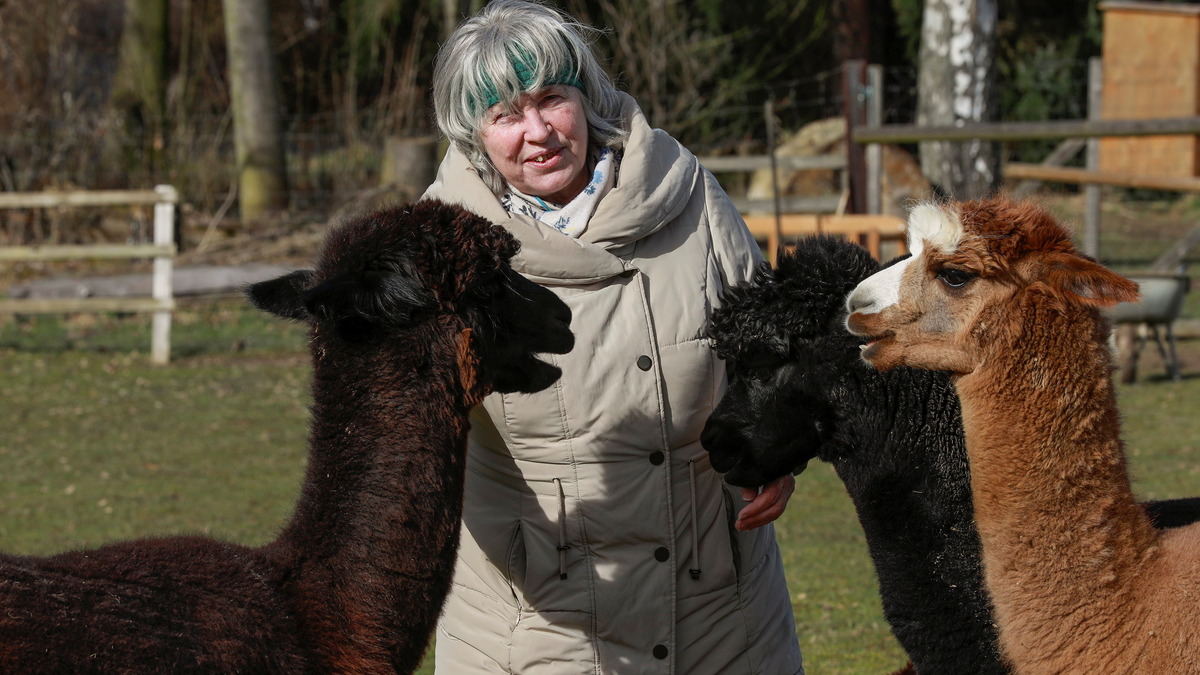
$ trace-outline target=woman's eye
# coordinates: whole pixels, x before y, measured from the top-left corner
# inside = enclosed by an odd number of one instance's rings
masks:
[[[512,119],[514,115],[513,111],[504,109],[498,105],[488,110],[486,118],[490,124],[500,124]]]
[[[963,270],[951,268],[944,268],[935,275],[944,283],[951,288],[960,288],[967,284],[975,275],[969,272]]]

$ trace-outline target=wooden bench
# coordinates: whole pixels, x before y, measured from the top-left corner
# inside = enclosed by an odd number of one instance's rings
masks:
[[[756,239],[765,243],[769,259],[774,263],[780,246],[786,246],[789,241],[803,236],[817,234],[828,234],[841,236],[864,247],[878,260],[882,260],[882,246],[885,241],[897,246],[895,256],[907,253],[904,225],[905,221],[897,216],[883,215],[787,214],[780,216],[778,231],[775,215],[744,215],[747,226]]]

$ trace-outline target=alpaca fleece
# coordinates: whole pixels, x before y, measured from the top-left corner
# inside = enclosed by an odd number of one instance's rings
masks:
[[[559,369],[534,357],[535,353],[564,353],[573,346],[569,310],[551,293],[514,273],[507,265],[518,244],[503,230],[454,206],[425,202],[378,212],[350,221],[330,234],[316,267],[252,286],[248,293],[258,308],[311,324],[313,406],[307,472],[293,516],[275,541],[256,549],[199,537],[146,539],[42,558],[0,556],[0,673],[408,673],[417,668],[448,589],[458,538],[468,411],[490,391],[536,391],[553,383]]]
[[[848,328],[869,340],[863,358],[884,370],[900,365],[953,371],[963,414],[977,526],[982,544],[986,586],[993,601],[1002,651],[1018,673],[1200,673],[1200,525],[1159,531],[1133,496],[1124,454],[1107,340],[1110,327],[1097,308],[1137,298],[1137,285],[1075,251],[1069,232],[1045,210],[1033,204],[998,199],[938,205],[939,218],[910,224],[910,242],[917,238],[914,256],[886,279],[879,274],[862,282],[848,298]]]
[[[845,296],[880,267],[861,247],[830,236],[801,239],[792,251],[781,255],[775,270],[763,265],[751,283],[731,289],[708,334],[729,368],[729,389],[709,420],[703,439],[715,466],[734,484],[754,486],[803,467],[813,458],[830,463],[844,483],[862,525],[878,579],[885,618],[918,673],[1008,673],[999,652],[991,605],[983,584],[980,544],[974,522],[967,453],[957,395],[947,373],[901,368],[881,373],[864,364],[859,355],[863,340],[850,335],[843,326]],[[1144,504],[1157,525],[1164,528],[1194,522],[1200,517],[1200,498]]]

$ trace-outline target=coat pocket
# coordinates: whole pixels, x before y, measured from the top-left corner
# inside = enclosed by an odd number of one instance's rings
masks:
[[[512,576],[515,591],[522,607],[536,611],[589,611],[591,606],[587,592],[588,584],[578,526],[564,496],[560,494],[522,494],[521,521],[509,558],[514,570],[521,570]]]
[[[525,584],[527,564],[526,551],[523,541],[522,525],[519,521],[514,528],[510,537],[507,556],[506,575],[510,582],[514,598],[520,599],[517,588]]]

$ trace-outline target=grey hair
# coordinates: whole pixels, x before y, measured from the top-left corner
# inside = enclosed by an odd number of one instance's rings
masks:
[[[510,107],[524,94],[551,84],[570,84],[580,88],[591,147],[622,147],[629,133],[623,121],[621,99],[614,83],[600,65],[591,44],[600,31],[577,21],[555,9],[530,0],[493,0],[478,14],[462,23],[441,47],[436,58],[433,79],[433,98],[437,125],[443,136],[471,162],[490,189],[500,195],[506,183],[487,155],[482,141],[481,124],[491,100]]]

